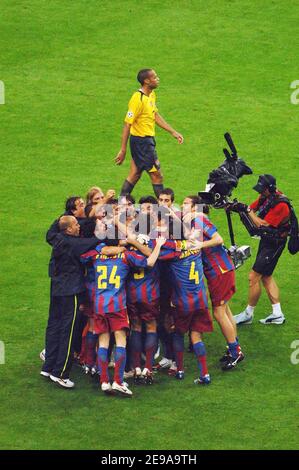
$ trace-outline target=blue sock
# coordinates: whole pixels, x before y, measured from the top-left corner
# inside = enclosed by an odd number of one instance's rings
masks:
[[[146,362],[145,367],[150,371],[152,371],[152,368],[154,359],[154,355],[156,351],[157,347],[157,333],[155,332],[147,332],[146,335],[145,344]]]
[[[132,330],[130,337],[130,344],[131,358],[132,364],[134,368],[138,367],[141,368],[141,363],[142,343],[142,332]]]
[[[117,346],[115,350],[115,364],[114,381],[118,383],[118,384],[122,384],[123,382],[123,377],[125,369],[126,361],[126,348]]]
[[[88,331],[86,337],[86,364],[90,367],[94,366],[96,361],[96,346],[98,338],[98,335]]]
[[[205,346],[203,342],[198,342],[194,344],[193,345],[193,350],[196,356],[200,373],[200,377],[204,377],[208,372],[206,361],[206,351]]]
[[[239,345],[237,341],[236,341],[232,343],[228,343],[229,351],[233,359],[234,359],[238,356],[239,350],[238,352],[238,347]]]

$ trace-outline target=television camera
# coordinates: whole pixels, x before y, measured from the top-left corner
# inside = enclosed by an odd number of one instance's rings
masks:
[[[253,173],[252,169],[248,166],[243,159],[238,156],[237,150],[230,134],[228,132],[223,135],[230,149],[224,148],[223,152],[225,156],[225,161],[217,168],[210,172],[205,190],[198,193],[203,204],[210,205],[216,209],[225,208],[231,242],[231,246],[228,251],[234,263],[236,269],[240,267],[251,255],[250,246],[245,245],[240,247],[235,243],[235,239],[232,222],[231,213],[228,206],[238,203],[237,199],[230,200],[233,191],[238,185],[239,179],[245,175],[249,175]],[[240,211],[239,214],[242,222],[245,226],[251,236],[257,236],[257,230],[247,213]]]

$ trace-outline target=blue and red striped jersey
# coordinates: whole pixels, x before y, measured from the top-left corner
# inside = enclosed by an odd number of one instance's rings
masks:
[[[132,303],[141,302],[146,304],[151,303],[156,300],[160,297],[160,277],[158,263],[156,263],[152,268],[148,267],[142,268],[137,268],[132,269],[128,277],[127,284],[127,297],[129,302]],[[142,256],[140,252],[132,248],[129,252],[134,252]]]
[[[96,249],[88,252],[81,256],[81,261],[85,263],[92,261],[95,272],[95,282],[94,309],[96,314],[111,313],[119,311],[126,308],[126,280],[132,267],[143,268],[147,268],[147,258],[133,251],[126,251],[120,254],[113,256],[108,256],[101,254],[103,245],[99,245]]]
[[[193,312],[199,310],[204,310],[208,308],[208,301],[204,281],[202,260],[200,252],[190,251],[187,250],[181,253],[180,257],[173,260],[169,264],[172,286],[171,300],[173,304],[178,310],[186,312]]]
[[[160,263],[156,263],[153,268],[135,268],[129,275],[127,283],[127,294],[128,300],[132,303],[141,302],[146,303],[150,303],[160,298]],[[175,241],[171,240],[167,240],[160,250],[159,260],[168,260],[180,255],[180,252],[177,251],[177,245]],[[156,240],[150,240],[148,244],[149,248],[154,249],[156,245]],[[141,254],[132,247],[132,251]]]
[[[211,279],[217,276],[233,270],[235,269],[233,262],[227,251],[223,245],[219,245],[214,247],[208,248],[204,248],[202,251],[202,259],[203,263],[204,273],[207,279]],[[204,214],[202,214],[194,219],[192,225],[194,229],[200,232],[199,239],[202,241],[206,241],[211,239],[213,235],[217,232],[217,228],[211,222]]]

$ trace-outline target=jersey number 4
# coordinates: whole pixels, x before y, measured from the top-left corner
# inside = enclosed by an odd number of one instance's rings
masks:
[[[97,269],[98,274],[99,272],[98,281],[98,289],[105,289],[108,287],[108,283],[118,289],[120,288],[120,276],[118,275],[119,276],[116,275],[117,271],[117,266],[113,266],[111,273],[108,281],[108,270],[107,266],[98,266]]]
[[[199,284],[199,273],[195,268],[195,263],[196,262],[192,261],[189,274],[189,280],[194,280],[195,282],[195,284]]]

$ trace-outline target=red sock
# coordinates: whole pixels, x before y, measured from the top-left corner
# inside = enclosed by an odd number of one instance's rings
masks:
[[[202,377],[208,374],[208,370],[206,358],[207,356],[205,355],[203,356],[197,356],[198,361],[200,366],[201,374]]]
[[[183,371],[184,369],[184,352],[182,351],[176,351],[175,354],[176,362],[177,366],[177,370],[179,371]]]
[[[141,352],[137,351],[133,351],[132,354],[132,359],[133,367],[136,368],[141,368]]]

